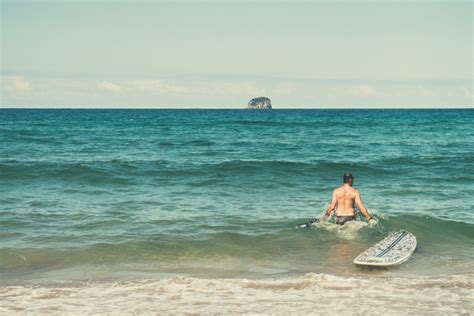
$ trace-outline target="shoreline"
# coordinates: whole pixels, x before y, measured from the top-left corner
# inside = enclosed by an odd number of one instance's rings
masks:
[[[473,275],[402,277],[341,277],[333,275],[309,273],[295,278],[250,280],[252,279],[206,279],[178,276],[170,278],[121,281],[71,281],[15,286],[0,286],[0,297],[2,301],[0,313],[29,314],[84,314],[106,313],[121,314],[148,313],[177,314],[207,314],[211,312],[217,314],[295,314],[307,313],[334,314],[342,313],[375,315],[381,313],[393,315],[403,313],[433,313],[438,314],[469,313],[472,309],[474,282]]]

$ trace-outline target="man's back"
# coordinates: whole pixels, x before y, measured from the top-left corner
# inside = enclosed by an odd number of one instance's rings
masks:
[[[336,216],[355,216],[354,204],[358,191],[350,186],[345,185],[335,190],[334,193],[336,195],[337,203],[337,207]]]
[[[352,187],[354,180],[354,176],[350,173],[345,173],[343,178],[344,185],[334,190],[332,200],[326,211],[326,215],[329,216],[337,207],[336,216],[337,214],[336,223],[337,224],[343,225],[345,222],[350,221],[355,219],[355,210],[354,205],[358,206],[360,210],[369,221],[372,217],[368,212],[365,207],[361,199],[360,192]]]

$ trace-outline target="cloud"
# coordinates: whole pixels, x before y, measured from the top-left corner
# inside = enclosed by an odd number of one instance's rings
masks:
[[[107,80],[102,77],[70,77],[66,78],[0,74],[1,85],[0,107],[151,107],[236,108],[243,108],[252,97],[267,96],[276,104],[281,104],[287,107],[352,107],[359,108],[382,107],[472,107],[474,91],[471,87],[472,81],[451,81],[429,82],[405,81],[399,82],[302,80],[291,82],[286,79],[254,79],[234,77],[222,81],[222,77],[184,77],[179,78],[114,77]],[[430,92],[436,95],[430,97],[424,95]],[[91,94],[91,87],[96,93]]]
[[[178,84],[157,79],[153,80],[135,80],[126,84],[133,89],[136,89],[142,92],[147,92],[166,93],[186,95],[248,95],[252,96],[257,95],[264,94],[265,90],[258,87],[252,84],[243,82],[189,82],[182,84]]]
[[[472,96],[472,90],[466,87],[462,87],[461,89],[462,89],[463,96],[468,97],[468,98]]]
[[[275,94],[284,95],[291,95],[295,90],[295,86],[292,84],[285,83],[283,84],[279,84],[275,86],[273,91]]]
[[[418,89],[419,93],[422,97],[433,97],[434,95],[433,91],[421,85],[418,85]]]
[[[351,94],[358,97],[371,97],[376,95],[376,91],[372,86],[364,84],[361,85],[353,86],[349,88]]]
[[[114,92],[120,92],[122,91],[122,87],[116,84],[109,82],[104,81],[104,82],[99,83],[97,86],[99,89]]]
[[[132,87],[141,91],[146,92],[144,91],[163,93],[185,93],[190,92],[188,88],[183,86],[165,82],[166,81],[160,80],[135,80],[131,82]]]
[[[25,79],[24,77],[18,76],[3,76],[2,79],[2,85],[5,89],[25,92],[27,91],[31,91],[32,89],[30,82]]]
[[[248,95],[253,96],[265,94],[265,90],[261,88],[257,87],[252,84],[248,83],[234,82],[220,82],[216,83],[207,83],[200,85],[196,86],[196,93],[204,92],[206,94],[212,94],[227,95],[231,94],[236,95]]]

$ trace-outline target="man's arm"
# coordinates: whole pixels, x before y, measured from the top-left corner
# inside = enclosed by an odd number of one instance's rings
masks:
[[[361,197],[360,192],[356,190],[355,202],[358,207],[363,214],[367,219],[368,220],[372,219],[372,217],[367,210],[364,205],[361,199]]]
[[[336,207],[337,203],[337,200],[336,191],[334,190],[331,203],[330,204],[326,210],[326,216],[329,217]]]

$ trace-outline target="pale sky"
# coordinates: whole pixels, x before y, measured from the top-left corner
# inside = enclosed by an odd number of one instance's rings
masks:
[[[264,1],[157,1],[1,0],[1,107],[176,108],[243,108],[252,97],[269,96],[275,108],[298,108],[473,107],[473,2],[460,0],[442,1]]]

